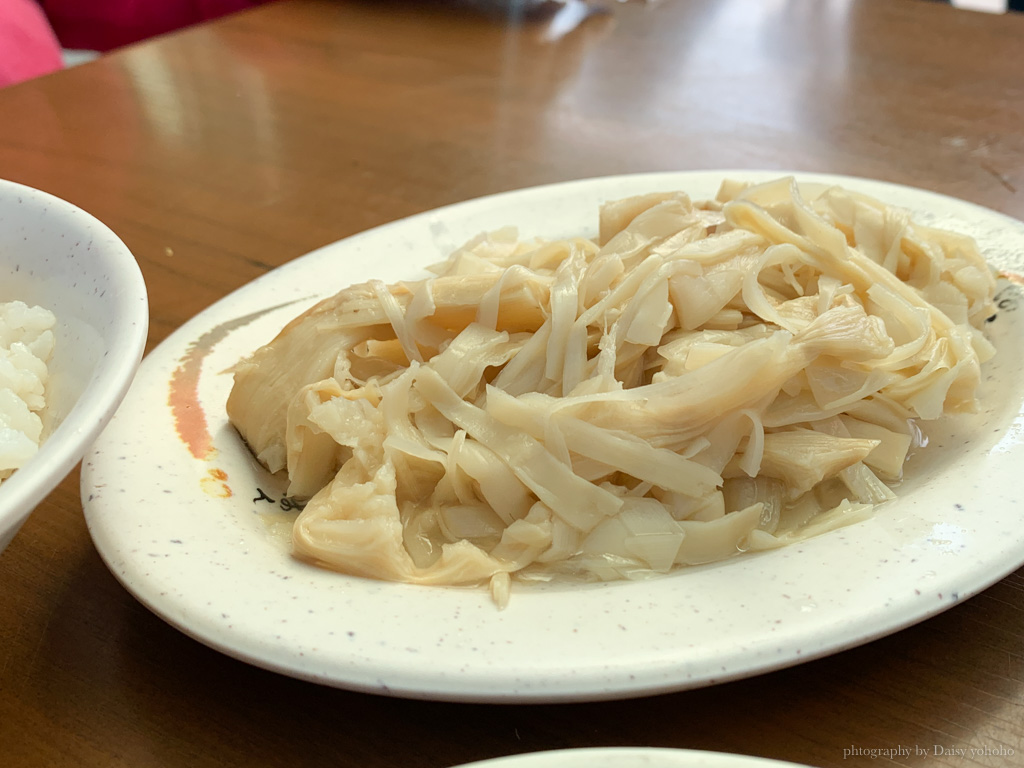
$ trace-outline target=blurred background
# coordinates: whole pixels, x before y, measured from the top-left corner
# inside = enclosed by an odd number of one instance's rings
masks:
[[[0,5],[0,88],[92,60],[105,52],[185,27],[211,20],[274,0],[4,0]],[[591,11],[625,0],[450,0],[449,5],[463,10],[516,15],[526,12],[551,14],[553,28],[572,26]],[[938,0],[966,10],[998,14],[1024,9],[1024,0]],[[922,2],[927,0],[898,0],[902,2]],[[648,0],[666,2],[674,0]]]

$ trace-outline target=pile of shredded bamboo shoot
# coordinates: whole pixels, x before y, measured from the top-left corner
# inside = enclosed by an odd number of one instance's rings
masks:
[[[975,409],[981,366],[995,351],[979,330],[993,310],[994,276],[970,238],[913,223],[906,211],[839,188],[803,188],[787,177],[762,185],[725,182],[715,200],[694,204],[685,193],[655,193],[604,204],[600,212],[600,238],[521,242],[511,228],[480,236],[431,269],[435,278],[387,285],[378,281],[352,286],[293,320],[276,339],[239,364],[228,404],[229,418],[261,462],[272,472],[287,471],[290,494],[309,498],[292,531],[297,556],[356,575],[427,584],[488,583],[499,605],[508,599],[511,574],[524,579],[566,574],[591,579],[629,578],[777,546],[856,520],[893,496],[908,454],[921,440],[916,422]]]

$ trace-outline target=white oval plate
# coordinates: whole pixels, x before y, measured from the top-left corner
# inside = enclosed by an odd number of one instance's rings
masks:
[[[460,768],[797,768],[797,764],[750,756],[682,749],[611,747],[552,750],[501,757],[465,764]]]
[[[226,369],[265,342],[312,301],[359,280],[411,278],[477,233],[515,222],[524,236],[596,235],[598,204],[609,199],[659,189],[684,189],[696,197],[713,196],[723,176],[765,181],[782,172],[721,171],[639,175],[578,181],[491,196],[414,216],[327,246],[254,281],[189,321],[147,357],[124,404],[83,465],[82,496],[93,540],[110,569],[139,600],[183,632],[236,658],[283,673],[344,688],[418,698],[472,701],[573,701],[617,698],[683,689],[749,676],[849,648],[923,620],[988,586],[1024,563],[1024,513],[1017,482],[1024,459],[1022,312],[1019,287],[1001,281],[1001,311],[988,328],[1000,354],[986,369],[984,412],[931,431],[932,444],[915,463],[897,501],[866,521],[784,549],[740,557],[642,582],[515,587],[507,610],[497,610],[485,589],[424,587],[359,579],[312,567],[290,556],[283,508],[279,484],[260,469],[225,419],[224,406],[232,380]],[[852,178],[799,174],[801,180],[837,183],[916,210],[922,219],[974,235],[996,266],[1021,273],[1024,224],[974,205],[928,192]]]

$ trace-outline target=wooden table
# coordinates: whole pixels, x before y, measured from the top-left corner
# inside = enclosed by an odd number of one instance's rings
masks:
[[[483,194],[558,180],[647,170],[754,167],[825,171],[874,177],[939,190],[1024,219],[1024,17],[977,14],[922,0],[698,0],[618,3],[559,38],[543,19],[508,22],[434,2],[291,0],[130,48],[77,68],[0,92],[0,176],[48,190],[89,210],[120,234],[141,262],[153,306],[150,348],[198,311],[262,273],[325,243],[403,216]],[[616,703],[538,706],[484,706],[403,701],[319,687],[251,667],[208,649],[155,618],[115,581],[94,551],[82,517],[77,471],[43,502],[0,560],[0,764],[7,766],[446,766],[501,755],[563,747],[651,745],[737,752],[823,766],[886,764],[867,751],[908,747],[896,764],[937,766],[973,764],[935,751],[935,746],[1015,751],[1014,758],[976,757],[979,766],[1024,762],[1024,570],[943,615],[883,640],[796,668],[702,690]]]

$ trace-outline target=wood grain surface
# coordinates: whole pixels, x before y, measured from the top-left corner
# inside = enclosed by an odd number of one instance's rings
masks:
[[[197,312],[266,271],[331,241],[397,218],[479,195],[559,180],[651,170],[750,168],[810,170],[878,178],[944,192],[1024,219],[1024,16],[973,13],[922,0],[672,0],[613,3],[563,35],[550,11],[528,18],[437,2],[287,0],[106,55],[91,63],[0,91],[0,176],[46,190],[91,211],[119,234],[139,259],[151,297],[150,349]],[[328,689],[263,671],[214,652],[155,618],[114,580],[90,544],[74,473],[41,504],[0,560],[0,764],[7,766],[343,766],[441,768],[488,757],[565,747],[642,745],[736,752],[822,766],[1024,764],[1024,571],[933,619],[868,645],[784,671],[701,690],[612,703],[538,706],[483,706],[404,701]],[[936,746],[1015,753],[953,757]],[[888,759],[868,752],[903,746],[911,754]]]

